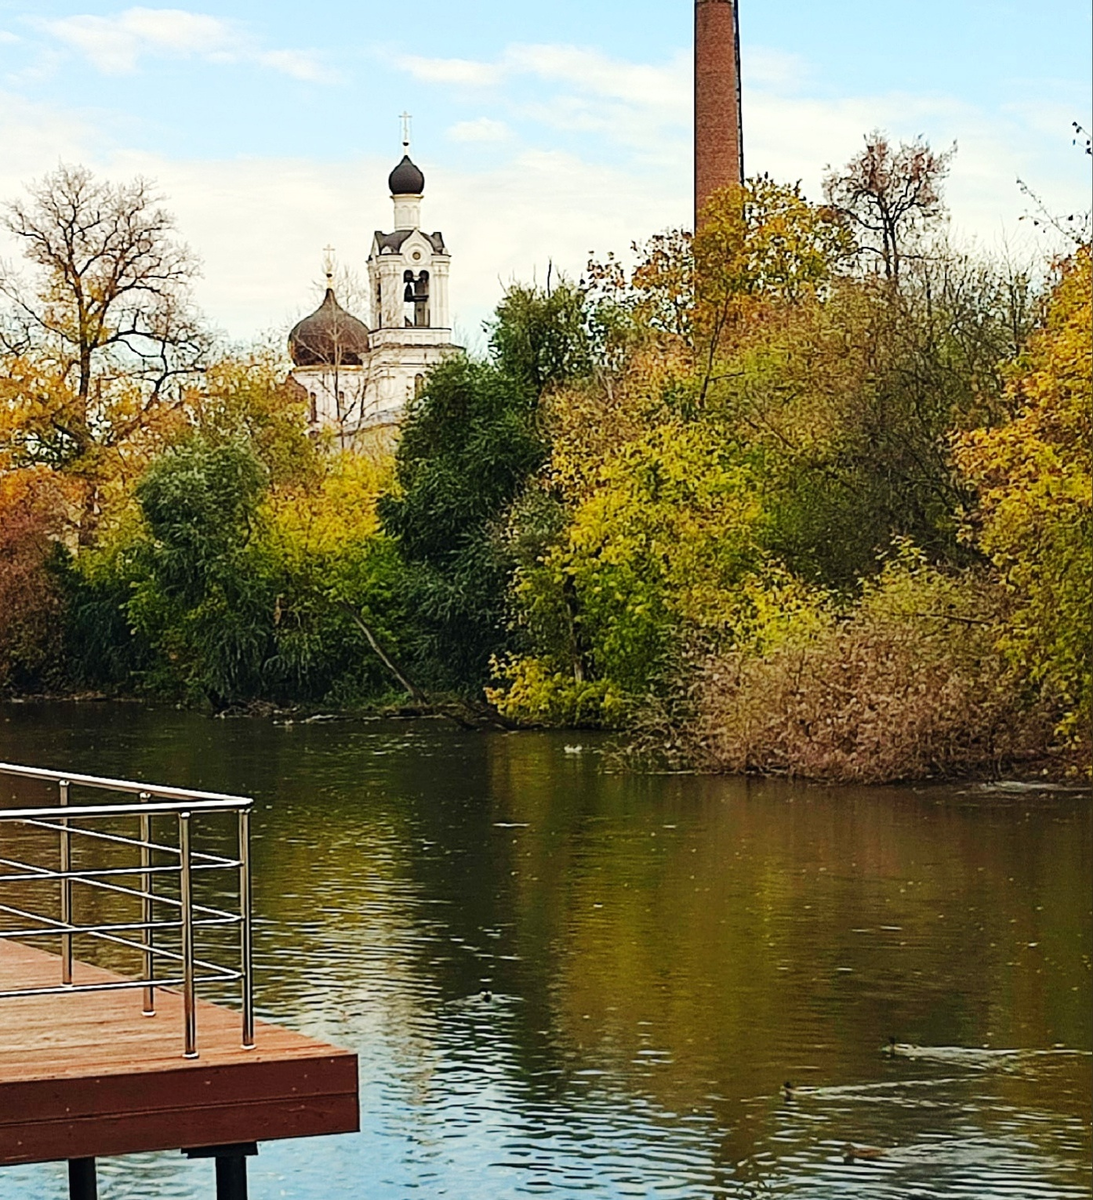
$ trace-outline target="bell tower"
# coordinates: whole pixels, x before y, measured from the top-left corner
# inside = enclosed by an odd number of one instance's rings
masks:
[[[699,215],[712,193],[720,188],[743,184],[743,159],[739,21],[738,0],[695,0],[695,176],[695,223],[697,228]]]
[[[396,423],[408,402],[423,385],[429,369],[461,349],[453,344],[449,300],[449,279],[451,259],[441,232],[426,232],[421,228],[425,176],[409,155],[409,116],[403,115],[403,156],[389,176],[389,189],[393,205],[393,231],[376,231],[368,264],[372,306],[371,332],[372,410],[376,423]]]

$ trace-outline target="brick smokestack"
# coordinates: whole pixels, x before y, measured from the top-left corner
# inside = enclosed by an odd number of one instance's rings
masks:
[[[738,3],[733,0],[695,0],[695,223],[697,228],[698,216],[711,194],[717,189],[743,182],[743,162]]]

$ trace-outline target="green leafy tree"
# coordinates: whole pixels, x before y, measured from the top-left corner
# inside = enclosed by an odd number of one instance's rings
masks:
[[[487,679],[490,657],[503,649],[507,636],[507,588],[513,566],[500,538],[504,515],[545,458],[545,446],[536,421],[538,396],[526,380],[515,379],[495,365],[460,358],[441,365],[430,375],[426,388],[412,406],[396,454],[397,488],[378,502],[383,529],[396,540],[409,569],[410,609],[417,614],[416,662],[432,684],[475,693]]]
[[[133,595],[127,610],[134,626],[160,653],[161,686],[175,679],[188,693],[202,695],[217,708],[261,695],[263,666],[272,653],[274,599],[269,576],[255,548],[259,507],[267,482],[266,471],[249,445],[243,441],[209,444],[197,434],[169,450],[154,462],[136,489],[147,533],[135,546]]]
[[[517,286],[510,287],[497,307],[494,320],[489,325],[491,358],[501,372],[522,385],[534,396],[541,396],[545,391],[590,373],[593,365],[588,326],[588,306],[584,290],[563,279],[556,287],[545,289]]]

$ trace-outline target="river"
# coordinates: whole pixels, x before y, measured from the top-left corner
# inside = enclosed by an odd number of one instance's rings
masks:
[[[263,1145],[250,1167],[252,1200],[385,1200],[418,1196],[497,1200],[523,1196],[873,1198],[1090,1197],[1093,1090],[1093,807],[1089,793],[967,784],[910,788],[818,788],[784,782],[618,773],[597,735],[465,733],[436,720],[278,723],[128,705],[0,704],[0,760],[254,795],[258,1014],[359,1052],[363,1130],[356,1135]],[[211,1165],[160,1153],[101,1163],[102,1200],[203,1200],[213,1194]],[[60,1165],[0,1169],[0,1197],[39,1200],[65,1195]],[[843,1162],[845,1143],[884,1148],[876,1161]],[[894,1058],[881,1052],[890,1034],[908,1049]]]

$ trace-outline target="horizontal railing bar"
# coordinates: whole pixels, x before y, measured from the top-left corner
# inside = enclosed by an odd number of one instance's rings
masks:
[[[137,889],[89,878],[83,878],[78,881],[88,886],[118,894],[143,899],[150,896],[155,901],[177,909],[182,907],[181,900],[155,893],[147,893]],[[34,876],[28,876],[26,880],[35,882],[49,878],[48,869],[44,868]]]
[[[103,932],[180,929],[182,921],[154,921],[150,922],[130,922],[95,925],[61,924],[44,929],[40,928],[19,930],[0,929],[0,939],[16,939],[21,937],[68,934],[77,935],[83,934],[94,935]],[[208,928],[240,924],[242,916],[226,913],[219,917],[193,921],[195,927]],[[49,920],[31,912],[19,914],[33,920]],[[154,944],[149,952],[157,952]]]
[[[148,899],[178,909],[183,907],[181,900],[158,893],[144,891],[138,888],[127,887],[84,876],[73,876],[73,882],[78,882],[86,886],[140,899]],[[24,864],[30,870],[34,870],[35,874],[24,877],[26,882],[41,882],[54,877],[61,878],[65,877],[64,873],[55,873],[51,876],[49,868],[39,868],[32,864]],[[192,904],[191,907],[194,912],[212,915],[223,915],[223,911],[210,906]],[[139,870],[126,873],[128,874],[142,874]]]
[[[22,997],[28,997],[127,990],[148,987],[148,980],[128,980],[109,984],[61,985],[15,990],[0,991],[0,999],[14,999]],[[224,975],[195,977],[194,983],[233,982],[241,978],[241,972],[234,971]],[[153,981],[157,990],[181,987],[183,983],[183,978],[167,978]]]
[[[50,927],[66,930],[77,930],[81,927],[72,922],[67,922],[12,905],[0,903],[0,911],[32,920],[48,923]],[[242,916],[212,907],[203,906],[201,910],[208,915],[195,920],[194,924],[223,924],[240,921]],[[178,928],[180,921],[154,920],[147,927],[152,928]]]
[[[148,948],[141,943],[107,933],[92,934],[102,940],[144,953]],[[152,946],[150,952],[170,960],[182,962],[184,958],[183,954],[158,946]],[[231,969],[193,957],[194,965],[219,973],[226,973]],[[224,974],[224,978],[233,978],[233,975]],[[49,930],[42,933],[47,935]]]
[[[173,951],[161,946],[146,947],[143,943],[135,942],[107,933],[100,932],[88,934],[103,940],[145,953],[146,952],[175,961],[184,961],[184,956],[180,953]],[[35,930],[23,935],[25,938],[54,936],[58,934],[67,934],[77,932],[69,927],[45,917],[38,917],[29,913],[19,913],[26,917],[50,922],[51,928]],[[235,977],[227,974],[232,969],[194,957],[193,964],[218,973],[225,978]]]
[[[253,803],[250,797],[160,786],[124,780],[62,772],[16,764],[0,763],[0,774],[60,783],[66,780],[69,784],[140,795],[146,795],[182,801],[205,801],[230,802],[234,805]]]
[[[78,881],[85,877],[92,877],[167,874],[179,875],[179,867],[174,866],[148,867],[125,867],[89,869],[85,870],[55,871],[49,868],[35,869],[37,865],[28,863],[18,863],[27,873],[15,875],[0,875],[0,883],[31,882],[68,879]],[[0,865],[10,865],[1,861]]]
[[[180,852],[179,847],[144,841],[138,838],[104,832],[100,830],[81,829],[77,826],[67,825],[70,835],[117,843],[153,851],[159,851],[177,856]],[[191,858],[204,860],[213,865],[228,868],[237,868],[240,863],[236,860],[227,859],[220,856],[196,851],[192,851]],[[59,822],[68,818],[58,814],[54,819],[51,809],[51,820],[28,820],[23,823],[46,829],[55,830],[61,827]],[[143,807],[138,815],[146,815]],[[205,869],[195,865],[192,869]]]
[[[101,829],[83,829],[69,824],[65,827],[74,838],[93,838],[99,841],[114,841],[123,846],[136,846],[138,850],[159,851],[165,854],[179,854],[179,846],[164,846],[160,841],[143,841],[138,838],[127,838],[123,833],[103,833]],[[239,865],[239,859],[224,858],[219,854],[206,854],[194,849],[191,853],[191,859],[202,858],[211,865],[232,868]],[[37,829],[61,829],[60,822],[68,819],[59,813],[54,818],[50,809],[50,821],[23,821]],[[204,870],[208,869],[196,865],[192,870]]]
[[[195,814],[248,810],[254,803],[250,799],[224,799],[162,802],[150,801],[145,803],[109,805],[73,805],[62,809],[58,806],[40,807],[20,809],[0,809],[0,821],[13,821],[73,819],[101,819],[127,815],[140,815],[188,812]]]
[[[70,879],[77,882],[87,878],[139,875],[180,875],[180,866],[145,866],[76,869],[65,872],[22,861],[0,859],[0,866],[15,866],[23,869],[25,873],[17,875],[0,875],[0,883],[7,883]],[[199,864],[192,867],[192,872],[208,871],[240,867],[240,862],[230,862],[222,866],[218,864]]]
[[[34,930],[35,934],[75,933],[94,933],[97,929],[121,928],[144,929],[178,929],[183,925],[181,921],[130,922],[99,926],[86,926],[60,920],[16,906],[0,903],[0,912],[45,924],[49,928]],[[241,923],[242,916],[222,910],[209,908],[205,910],[211,915],[193,921],[194,926],[210,927]],[[0,929],[0,938],[17,936],[9,931]]]

